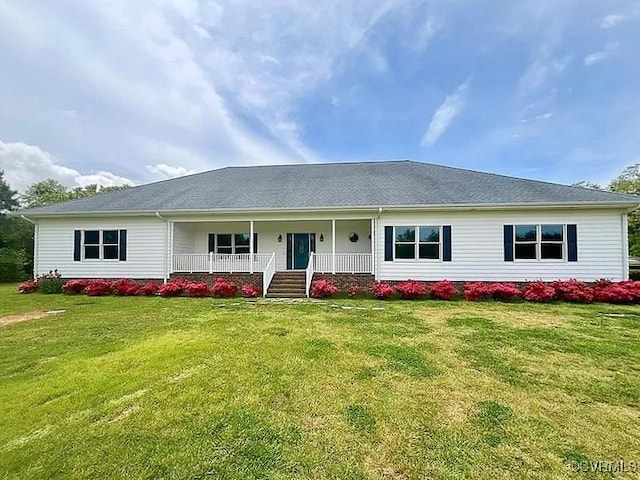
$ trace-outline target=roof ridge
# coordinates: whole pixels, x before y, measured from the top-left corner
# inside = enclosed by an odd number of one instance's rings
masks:
[[[449,166],[448,165],[436,164],[428,162],[424,162],[410,161],[413,163],[448,169],[493,176],[504,178],[511,180],[517,180],[535,183],[538,184],[544,184],[569,188],[583,191],[598,192],[637,199],[637,196],[630,194],[616,192],[608,190],[602,190],[583,187],[548,181],[546,180],[539,180],[528,178],[519,177],[503,174],[478,170],[474,170],[466,168]]]

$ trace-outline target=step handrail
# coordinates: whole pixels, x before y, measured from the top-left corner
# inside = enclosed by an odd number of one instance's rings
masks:
[[[305,272],[306,282],[305,290],[306,292],[306,296],[309,297],[310,289],[314,273],[314,252],[311,252],[309,257],[308,264]]]
[[[275,274],[276,268],[276,253],[273,251],[272,255],[263,271],[263,297],[266,297],[268,289],[270,285]]]

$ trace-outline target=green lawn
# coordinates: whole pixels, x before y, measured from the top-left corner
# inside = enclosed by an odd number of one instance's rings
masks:
[[[238,300],[89,297],[14,293],[16,285],[0,286],[0,316],[64,308],[63,314],[0,326],[0,478],[172,478],[277,479],[550,478],[636,478],[636,474],[574,473],[571,468],[589,461],[640,461],[640,308],[602,305],[546,305],[448,302],[390,302],[337,300],[338,304],[364,308],[345,310],[331,307],[332,302],[288,305]]]

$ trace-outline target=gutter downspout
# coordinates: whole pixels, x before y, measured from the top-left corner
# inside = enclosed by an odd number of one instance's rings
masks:
[[[621,216],[622,250],[623,255],[622,276],[622,280],[629,280],[629,251],[628,228],[628,214],[624,212]]]
[[[34,279],[37,277],[38,267],[38,259],[39,255],[38,250],[38,223],[28,218],[24,215],[20,215],[20,218],[34,225],[33,251],[33,270],[32,274]]]
[[[164,269],[163,282],[165,285],[168,281],[168,275],[169,277],[168,270],[168,241],[169,243],[168,234],[168,223],[165,217],[164,217],[156,210],[155,215],[165,223],[165,231],[164,254]]]
[[[378,238],[377,238],[380,233],[380,221],[381,215],[383,211],[383,207],[378,207],[378,212],[377,217],[375,221],[375,227],[374,248],[375,265],[374,268],[374,280],[377,281],[379,280],[379,267],[380,263],[379,258],[380,258],[378,250]]]

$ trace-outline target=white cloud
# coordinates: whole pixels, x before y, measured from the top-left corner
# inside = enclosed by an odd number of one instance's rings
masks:
[[[526,70],[519,80],[518,91],[520,95],[529,95],[538,91],[544,87],[553,80],[561,76],[567,68],[570,61],[569,57],[564,57],[554,56],[551,49],[547,45],[543,45],[534,52],[533,58]]]
[[[601,29],[609,29],[615,27],[627,18],[623,15],[619,14],[609,14],[602,19],[600,26]]]
[[[108,186],[128,184],[133,185],[132,181],[127,178],[105,171],[100,171],[83,174],[77,170],[60,165],[57,159],[47,152],[37,147],[23,143],[7,143],[0,141],[0,169],[5,171],[5,178],[11,187],[23,193],[30,184],[50,178],[54,179],[69,187],[85,186],[92,184],[99,184],[103,186]]]
[[[615,42],[611,42],[606,45],[604,50],[592,53],[584,58],[584,65],[589,66],[593,64],[603,60],[608,57],[618,49],[619,44]]]
[[[165,179],[188,175],[196,173],[196,171],[188,169],[182,166],[173,166],[165,164],[158,164],[154,165],[146,165],[146,169],[150,172]]]
[[[589,55],[584,58],[584,64],[585,66],[589,66],[606,58],[608,54],[605,52],[596,52],[594,53]]]
[[[470,80],[467,81],[458,86],[454,93],[446,96],[445,101],[435,110],[428,128],[422,139],[421,144],[424,146],[432,146],[448,128],[455,119],[463,110],[465,106],[468,89],[470,84]]]

